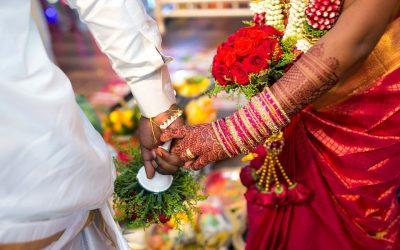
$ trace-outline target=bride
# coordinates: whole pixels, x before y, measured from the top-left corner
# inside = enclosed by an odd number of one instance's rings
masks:
[[[263,200],[269,193],[260,192],[250,185],[246,195],[248,203],[248,224],[247,249],[400,249],[400,210],[397,194],[400,184],[399,164],[400,160],[400,34],[399,1],[393,0],[380,1],[372,0],[345,0],[342,13],[333,29],[318,41],[278,82],[255,97],[245,106],[232,115],[213,123],[169,129],[161,136],[162,140],[178,139],[170,154],[159,149],[158,156],[171,158],[178,157],[185,162],[185,166],[197,170],[210,163],[238,155],[252,149],[254,145],[262,143],[275,131],[284,128],[285,144],[280,160],[289,178],[309,190],[303,202],[282,204]],[[161,168],[168,172],[174,171],[173,167],[158,160]]]
[[[0,65],[0,195],[0,249],[117,249],[129,249],[118,229],[106,204],[113,191],[113,182],[115,178],[115,171],[105,143],[82,113],[76,103],[70,81],[65,75],[48,57],[36,27],[30,15],[32,1],[22,0],[13,0],[0,2],[0,57],[2,61]],[[148,117],[160,124],[172,117],[175,98],[169,80],[165,65],[170,60],[159,53],[161,41],[156,24],[146,13],[140,0],[70,0],[70,5],[78,10],[82,19],[87,23],[99,46],[108,56],[118,74],[126,79],[139,104],[143,116],[140,127],[142,151],[149,178],[154,174],[151,149],[155,147]],[[182,119],[178,117],[172,125],[182,124]],[[159,136],[161,131],[156,129],[155,133]]]

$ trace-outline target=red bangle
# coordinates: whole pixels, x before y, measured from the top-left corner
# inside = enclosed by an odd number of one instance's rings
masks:
[[[237,153],[235,153],[233,145],[228,141],[226,133],[222,130],[221,123],[221,122],[225,122],[224,121],[222,118],[221,120],[217,120],[216,123],[218,130],[218,131],[220,134],[221,139],[222,139],[225,146],[228,151],[231,155],[235,155]]]
[[[226,119],[221,119],[219,120],[218,120],[223,134],[224,134],[229,145],[231,145],[231,149],[232,148],[235,155],[238,155],[240,152],[240,150],[234,141],[231,134],[230,134],[229,130],[226,125],[225,120]]]

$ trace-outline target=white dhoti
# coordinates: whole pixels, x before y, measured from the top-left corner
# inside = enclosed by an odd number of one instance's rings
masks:
[[[49,60],[35,24],[30,15],[31,5],[29,0],[0,1],[0,202],[0,250],[24,249],[129,249],[117,227],[106,204],[112,193],[115,171],[105,143],[80,110],[76,103],[70,81],[60,69]],[[175,101],[171,85],[161,76],[165,58],[159,53],[161,41],[156,24],[146,13],[140,0],[69,0],[89,27],[100,47],[109,57],[114,68],[120,76],[126,79],[138,102],[144,116],[152,117],[168,109]]]

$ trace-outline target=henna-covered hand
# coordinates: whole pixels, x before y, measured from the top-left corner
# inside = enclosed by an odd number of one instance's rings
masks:
[[[228,158],[222,147],[220,145],[212,128],[211,124],[200,124],[202,125],[188,126],[183,126],[176,128],[167,129],[159,138],[163,141],[167,141],[173,139],[178,139],[170,152],[179,156],[180,159],[185,162],[185,166],[190,167],[194,170],[198,170],[210,163]],[[188,149],[195,158],[191,158],[187,153]]]

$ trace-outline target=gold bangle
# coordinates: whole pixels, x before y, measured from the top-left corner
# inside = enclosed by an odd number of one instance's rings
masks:
[[[181,116],[182,116],[183,112],[182,110],[176,110],[178,111],[174,111],[172,115],[166,119],[163,123],[159,125],[160,129],[166,130],[165,129],[167,128]]]
[[[262,139],[255,129],[250,123],[250,122],[245,114],[243,109],[240,109],[239,111],[239,115],[247,129],[255,140],[256,140],[257,145],[258,144],[262,142]]]
[[[260,121],[259,123],[258,119],[254,113],[253,113],[251,108],[250,108],[246,110],[249,112],[247,113],[249,113],[253,120],[257,125],[260,132],[264,137],[269,137],[270,135],[270,133],[266,130],[264,126],[266,125],[260,124]]]
[[[278,132],[279,130],[278,126],[276,125],[270,117],[270,115],[265,111],[263,105],[262,107],[261,101],[257,98],[259,97],[255,97],[252,100],[252,104],[253,102],[254,106],[259,113],[261,117],[267,126],[271,131],[273,134]]]
[[[229,152],[225,146],[225,145],[222,141],[219,135],[217,128],[216,129],[215,124],[216,123],[212,122],[212,127],[215,135],[217,139],[219,144],[220,144],[224,151],[227,155],[228,157],[232,158],[232,156]]]
[[[226,119],[226,124],[230,133],[231,133],[233,139],[241,151],[241,153],[247,153],[248,151],[247,149],[241,141],[239,136],[236,131],[231,120],[230,121],[230,117],[229,117],[227,118]]]
[[[238,117],[239,119],[239,116],[234,114],[233,113],[233,118],[235,121],[237,125],[238,129],[240,129],[243,134],[245,138],[248,142],[248,143],[253,149],[256,145],[256,142],[250,138],[246,132],[244,130],[240,123]]]
[[[288,123],[290,123],[290,119],[287,114],[284,110],[271,91],[270,88],[266,87],[268,88],[265,88],[265,89],[271,97],[276,105],[277,105],[278,108],[283,115],[287,122]]]
[[[276,123],[278,127],[283,127],[285,126],[285,122],[281,119],[278,117],[280,117],[277,113],[277,112],[272,105],[267,99],[264,95],[265,94],[260,94],[260,99],[261,97],[264,101],[267,107],[271,117],[275,121],[277,121],[277,123]]]

